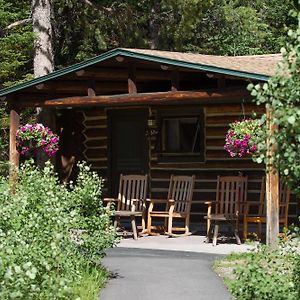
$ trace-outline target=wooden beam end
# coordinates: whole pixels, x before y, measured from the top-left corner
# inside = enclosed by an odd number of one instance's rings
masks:
[[[44,83],[40,83],[42,84],[39,84],[35,86],[37,88],[35,89],[41,90],[45,88],[45,84]]]
[[[84,75],[85,74],[85,70],[80,70],[75,72],[76,76],[80,77]]]
[[[122,62],[126,59],[122,56],[118,56],[115,58],[117,62]]]

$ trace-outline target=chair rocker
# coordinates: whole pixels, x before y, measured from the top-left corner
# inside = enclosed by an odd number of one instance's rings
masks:
[[[148,182],[148,175],[122,175],[121,173],[120,177],[118,197],[117,199],[113,198],[104,198],[104,201],[108,203],[108,209],[114,201],[115,205],[115,210],[112,212],[115,218],[114,223],[115,229],[120,223],[120,218],[131,218],[131,223],[133,236],[136,241],[138,237],[136,222],[136,217],[141,217],[142,221],[142,230],[141,234],[146,232],[145,218],[146,216],[146,201]]]
[[[150,199],[149,211],[148,212],[148,225],[147,223],[148,234],[151,235],[156,234],[152,231],[159,228],[158,226],[152,226],[152,218],[161,218],[165,219],[165,224],[164,228],[165,234],[172,236],[187,235],[191,234],[189,229],[190,217],[190,212],[193,193],[194,186],[195,176],[173,176],[172,174],[170,181],[169,189],[167,199]],[[173,227],[173,219],[184,219],[185,223],[185,227]],[[154,210],[155,204],[165,204],[165,210]],[[175,231],[184,232],[183,234],[175,234],[174,231]]]
[[[207,217],[206,215],[207,223],[207,233],[206,242],[210,242],[212,236],[213,247],[217,245],[217,240],[219,229],[219,223],[228,224],[232,230],[238,244],[242,244],[239,235],[239,225],[240,211],[242,204],[246,202],[247,192],[247,176],[218,176],[217,183],[216,197],[216,201],[209,201],[204,203],[208,205]]]

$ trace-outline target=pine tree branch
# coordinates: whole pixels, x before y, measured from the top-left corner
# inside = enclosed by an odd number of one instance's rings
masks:
[[[104,11],[111,12],[112,10],[112,8],[108,7],[99,6],[98,4],[98,6],[90,1],[91,0],[80,0],[85,4],[93,8],[97,8],[101,7],[101,9],[106,10]]]
[[[32,22],[32,18],[28,18],[26,19],[20,20],[13,23],[12,23],[5,28],[9,30],[11,29],[18,26],[27,24]]]
[[[91,1],[87,0],[81,0],[87,5],[92,7],[96,7],[95,6]]]

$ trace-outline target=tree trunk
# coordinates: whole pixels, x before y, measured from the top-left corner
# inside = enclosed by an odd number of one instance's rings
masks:
[[[52,37],[51,14],[51,0],[32,0],[32,16],[33,32],[35,36],[34,49],[34,76],[37,77],[43,76],[53,71],[54,69],[54,61],[53,54]]]
[[[150,48],[153,49],[158,49],[159,43],[160,24],[159,20],[159,16],[161,11],[161,7],[160,0],[154,0],[153,3],[151,10],[149,26],[150,38]]]
[[[51,21],[52,11],[52,0],[32,0],[32,18],[33,32],[35,36],[34,49],[34,74],[35,78],[46,75],[54,70],[53,40],[52,27]],[[54,110],[42,108],[37,107],[36,112],[37,114],[36,118],[38,122],[50,127],[53,130],[55,130],[55,119]],[[43,166],[47,158],[43,155],[38,155],[37,160],[38,165]]]

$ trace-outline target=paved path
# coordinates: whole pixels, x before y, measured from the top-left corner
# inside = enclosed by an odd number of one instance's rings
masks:
[[[108,255],[104,258],[104,265],[111,271],[114,276],[108,283],[100,296],[100,300],[205,300],[227,300],[231,299],[226,289],[221,280],[211,269],[212,262],[222,256],[214,254],[172,251],[126,248],[117,247],[108,251]]]

